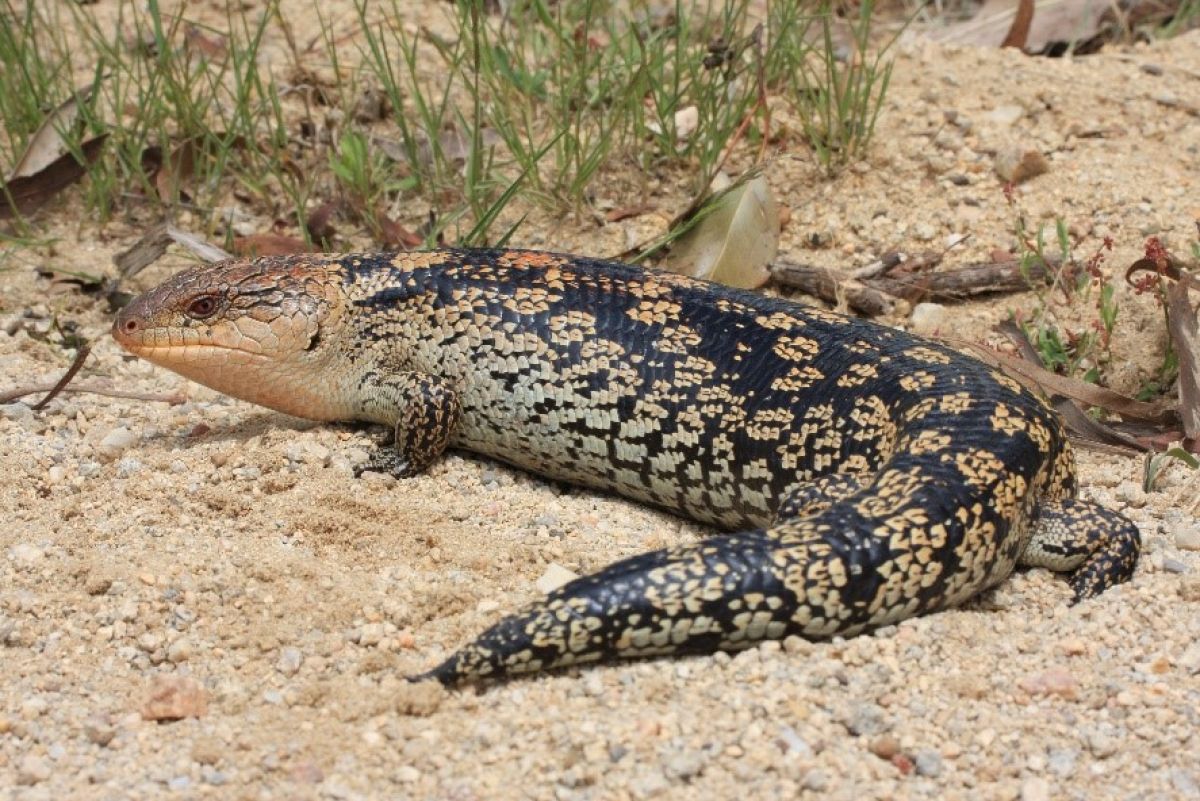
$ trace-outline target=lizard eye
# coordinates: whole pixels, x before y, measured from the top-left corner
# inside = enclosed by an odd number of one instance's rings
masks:
[[[217,309],[217,299],[210,295],[203,295],[192,300],[187,306],[186,313],[191,317],[195,319],[204,319],[213,315]]]

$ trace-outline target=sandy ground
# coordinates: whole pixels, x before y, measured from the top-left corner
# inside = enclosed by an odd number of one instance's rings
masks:
[[[536,581],[555,563],[582,574],[630,554],[696,538],[704,529],[616,499],[559,487],[465,455],[449,454],[425,476],[403,482],[350,475],[370,442],[365,432],[306,423],[227,399],[123,355],[105,333],[109,317],[92,299],[35,278],[31,266],[102,271],[138,231],[117,222],[102,230],[72,228],[54,248],[19,251],[0,275],[0,388],[56,378],[70,361],[49,321],[73,321],[97,345],[87,373],[132,390],[188,393],[182,406],[71,394],[35,414],[25,404],[0,405],[0,666],[0,798],[365,798],[478,799],[809,798],[1200,799],[1200,563],[1196,473],[1171,466],[1153,493],[1143,493],[1138,460],[1083,453],[1084,495],[1129,514],[1143,529],[1144,556],[1133,582],[1074,608],[1062,579],[1040,570],[1020,573],[972,605],[845,641],[773,643],[744,653],[572,671],[456,693],[408,685],[401,677],[432,665],[500,615],[537,597]],[[891,248],[940,248],[951,233],[971,232],[962,262],[1013,244],[1013,218],[992,168],[994,153],[1016,143],[1045,152],[1051,171],[1018,188],[1019,201],[1033,222],[1061,214],[1094,245],[1106,234],[1118,243],[1107,269],[1122,270],[1151,233],[1184,250],[1200,210],[1200,35],[1107,53],[1070,63],[915,43],[903,48],[873,157],[834,181],[822,180],[801,153],[775,162],[768,175],[791,214],[781,255],[798,261],[851,267]],[[1115,383],[1133,388],[1152,371],[1163,345],[1153,304],[1122,292]],[[543,220],[526,229],[518,244],[604,254],[662,223],[652,217],[601,227]],[[1031,296],[949,307],[945,327],[957,336],[984,340],[992,324]],[[683,201],[668,185],[652,198],[665,220]],[[183,265],[168,258],[138,279],[146,287]],[[159,722],[171,707],[200,715]]]

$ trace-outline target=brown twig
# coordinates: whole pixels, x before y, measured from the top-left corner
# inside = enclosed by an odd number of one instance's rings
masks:
[[[62,387],[58,393],[85,393],[111,397],[154,402],[163,402],[172,405],[178,405],[187,401],[187,396],[181,392],[167,394],[141,393],[118,390],[108,387],[83,384],[72,386]],[[52,391],[58,384],[44,384],[17,388],[0,392],[0,404],[9,403],[27,395]]]
[[[1039,263],[1031,264],[1024,270],[1018,260],[1004,262],[982,263],[940,272],[931,272],[909,277],[885,277],[869,280],[868,284],[882,291],[910,301],[925,300],[944,302],[955,301],[979,295],[1021,291],[1029,288],[1031,282],[1047,280],[1050,276],[1046,265]]]
[[[879,277],[856,280],[831,269],[779,261],[771,267],[772,276],[778,283],[798,289],[828,302],[837,303],[843,296],[851,308],[869,316],[893,312],[899,299],[911,302],[923,300],[950,302],[979,295],[1019,291],[1029,288],[1030,281],[1046,281],[1050,275],[1046,265],[1034,264],[1024,271],[1019,261],[1014,261],[978,264],[951,270],[900,277]],[[921,260],[926,264],[937,264],[941,258],[936,254],[929,254]],[[878,264],[886,264],[882,258]]]
[[[849,307],[868,316],[875,316],[893,313],[897,309],[898,298],[871,286],[871,282],[847,278],[830,269],[781,261],[777,261],[770,266],[771,277],[779,284],[797,289],[830,303],[838,304],[844,299]]]
[[[46,397],[32,407],[32,411],[40,411],[55,397],[60,393],[79,371],[90,354],[92,347],[88,344],[84,344],[79,347],[75,358],[65,374],[50,390]]]

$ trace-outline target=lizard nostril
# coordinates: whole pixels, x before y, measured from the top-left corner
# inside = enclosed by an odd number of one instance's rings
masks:
[[[123,325],[123,329],[125,333],[130,334],[135,333],[139,327],[137,321],[133,319],[128,319]]]

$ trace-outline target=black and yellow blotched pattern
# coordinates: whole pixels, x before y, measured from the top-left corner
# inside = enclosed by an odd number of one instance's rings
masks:
[[[228,394],[315,419],[365,419],[395,427],[395,449],[377,454],[368,466],[404,476],[421,471],[447,447],[464,448],[558,480],[612,491],[734,532],[687,546],[640,555],[568,584],[523,612],[503,619],[427,675],[448,683],[608,659],[741,648],[764,639],[853,633],[961,602],[1004,579],[1018,563],[1069,571],[1077,600],[1129,578],[1140,548],[1137,528],[1122,516],[1075,499],[1074,459],[1055,414],[1018,384],[973,359],[903,332],[795,303],[621,264],[539,252],[440,250],[398,255],[299,256],[230,263],[186,272],[131,304],[114,324],[114,335],[131,351]]]

